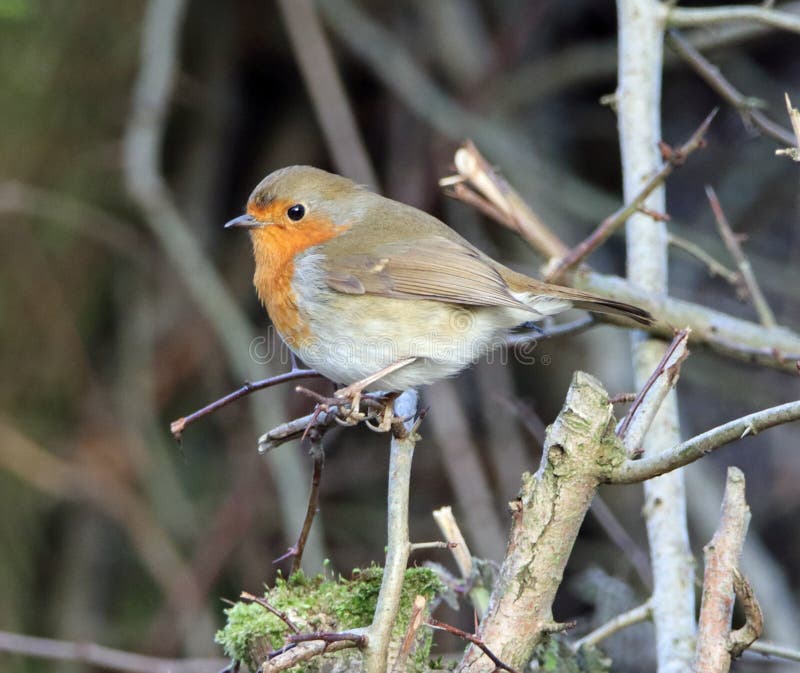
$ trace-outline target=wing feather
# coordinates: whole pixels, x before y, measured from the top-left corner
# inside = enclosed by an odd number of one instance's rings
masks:
[[[525,310],[533,310],[512,296],[506,283],[496,268],[489,264],[477,250],[458,241],[436,237],[409,241],[389,243],[378,247],[372,254],[337,255],[334,260],[328,259],[326,281],[333,290],[348,294],[369,294],[400,298],[420,298],[466,305],[507,306]]]

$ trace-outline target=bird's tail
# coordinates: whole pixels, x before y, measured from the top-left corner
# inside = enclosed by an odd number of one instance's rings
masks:
[[[646,310],[630,304],[585,293],[579,293],[585,297],[577,297],[571,300],[574,307],[587,310],[593,312],[615,315],[631,319],[641,325],[648,326],[654,322],[653,316]]]

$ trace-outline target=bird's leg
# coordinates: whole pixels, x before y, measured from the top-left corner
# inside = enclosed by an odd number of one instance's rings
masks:
[[[418,358],[411,356],[396,361],[384,368],[356,382],[338,390],[334,394],[335,398],[349,401],[350,410],[345,419],[357,422],[364,419],[365,415],[360,412],[361,397],[364,390],[369,386],[378,381],[385,376],[415,361]],[[382,420],[381,428],[384,422]]]

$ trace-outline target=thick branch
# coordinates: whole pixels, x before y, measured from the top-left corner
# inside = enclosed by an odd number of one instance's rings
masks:
[[[553,628],[552,604],[577,534],[601,476],[598,470],[622,458],[622,448],[613,434],[613,411],[606,392],[598,381],[583,372],[576,372],[562,411],[548,431],[540,468],[534,476],[525,474],[520,495],[512,505],[512,526],[506,555],[478,637],[504,664],[521,670],[526,666],[536,645],[547,631]],[[473,673],[493,671],[495,665],[474,645],[468,648],[456,671]]]
[[[734,602],[734,575],[737,569],[750,517],[750,511],[745,498],[745,476],[737,467],[729,467],[720,523],[710,543],[704,548],[705,568],[696,655],[694,669],[695,673],[727,673],[731,664],[731,653],[728,645]]]

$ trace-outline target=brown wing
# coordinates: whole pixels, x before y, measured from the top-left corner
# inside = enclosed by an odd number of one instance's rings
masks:
[[[466,305],[507,306],[525,310],[533,310],[512,296],[505,281],[497,270],[483,259],[477,250],[458,241],[436,237],[425,239],[388,243],[377,247],[372,254],[337,255],[332,263],[329,257],[326,281],[333,290],[349,294],[371,294],[399,298],[421,298]]]

